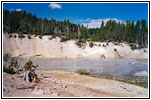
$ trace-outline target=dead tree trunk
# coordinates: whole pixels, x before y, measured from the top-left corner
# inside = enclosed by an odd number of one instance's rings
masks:
[[[30,77],[30,71],[25,71],[24,74],[24,80],[28,82],[30,82],[31,78]]]

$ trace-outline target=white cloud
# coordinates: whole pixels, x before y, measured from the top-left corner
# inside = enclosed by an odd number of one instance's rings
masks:
[[[90,21],[91,19],[92,18],[87,18],[86,21]]]
[[[19,9],[17,9],[12,8],[8,10],[13,11],[17,11],[17,12],[21,11],[20,7]]]
[[[61,9],[61,5],[55,3],[51,3],[50,5],[49,3],[49,7],[53,9]]]
[[[79,24],[80,23],[86,23],[90,21],[91,19],[92,18],[87,18],[87,19],[75,20],[75,23]]]
[[[18,12],[22,10],[20,9],[16,9],[17,12],[18,10]]]
[[[88,26],[88,28],[99,28],[101,25],[103,19],[105,25],[107,22],[107,21],[111,20],[115,20],[117,22],[126,23],[123,21],[115,18],[111,18],[101,19],[93,19],[89,18],[85,20],[88,22],[85,22],[81,23],[85,26],[89,25]]]

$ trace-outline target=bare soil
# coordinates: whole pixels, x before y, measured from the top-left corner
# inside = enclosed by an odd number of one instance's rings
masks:
[[[36,72],[40,78],[41,79],[40,83],[36,83],[32,82],[30,83],[23,80],[23,76],[20,74],[11,74],[3,73],[3,97],[147,97],[148,95],[148,89],[146,89],[133,85],[126,83],[113,80],[103,79],[98,78],[85,75],[81,75],[77,73],[72,72],[60,71],[46,71],[38,70]]]

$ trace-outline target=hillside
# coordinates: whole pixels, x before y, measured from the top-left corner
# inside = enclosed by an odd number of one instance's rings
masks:
[[[21,57],[25,58],[30,57],[52,58],[82,58],[87,57],[94,58],[98,57],[109,58],[147,58],[148,56],[148,52],[147,54],[148,49],[147,48],[143,49],[139,49],[133,50],[130,48],[129,44],[123,43],[118,43],[108,42],[110,43],[102,42],[94,42],[92,43],[88,41],[86,43],[78,44],[77,45],[77,40],[71,40],[64,42],[60,42],[61,39],[59,37],[53,38],[49,35],[43,36],[41,38],[38,36],[31,35],[30,37],[32,37],[29,40],[28,35],[25,35],[25,38],[18,38],[18,34],[13,34],[11,38],[7,33],[4,33],[3,36],[3,50],[4,54],[11,54],[11,56],[17,57]],[[13,36],[15,35],[16,37]],[[78,46],[80,45],[81,47]]]

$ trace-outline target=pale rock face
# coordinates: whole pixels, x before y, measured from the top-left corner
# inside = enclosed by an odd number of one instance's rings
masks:
[[[51,39],[53,40],[48,39],[52,37],[50,36],[43,36],[41,40],[38,35],[37,37],[31,35],[32,39],[28,39],[28,35],[24,35],[27,37],[21,39],[20,37],[19,39],[17,33],[16,36],[18,37],[14,38],[15,37],[9,38],[9,34],[5,33],[3,35],[3,53],[6,54],[8,53],[16,57],[20,56],[24,58],[29,57],[33,57],[52,58],[83,58],[85,57],[96,58],[104,56],[107,58],[119,58],[119,54],[121,57],[128,58],[148,58],[148,54],[146,51],[145,53],[143,48],[142,50],[131,50],[130,46],[128,44],[122,43],[120,44],[122,45],[114,45],[113,43],[109,43],[108,47],[105,42],[94,42],[94,45],[91,49],[89,46],[89,42],[87,42],[84,48],[80,48],[76,45],[76,41],[74,40],[72,40],[64,42],[60,42],[60,38],[58,37]],[[117,51],[116,53],[114,50],[115,48]],[[105,46],[107,47],[103,47],[103,43]],[[145,49],[147,52],[148,50],[149,49]],[[118,51],[118,55],[117,53]]]

